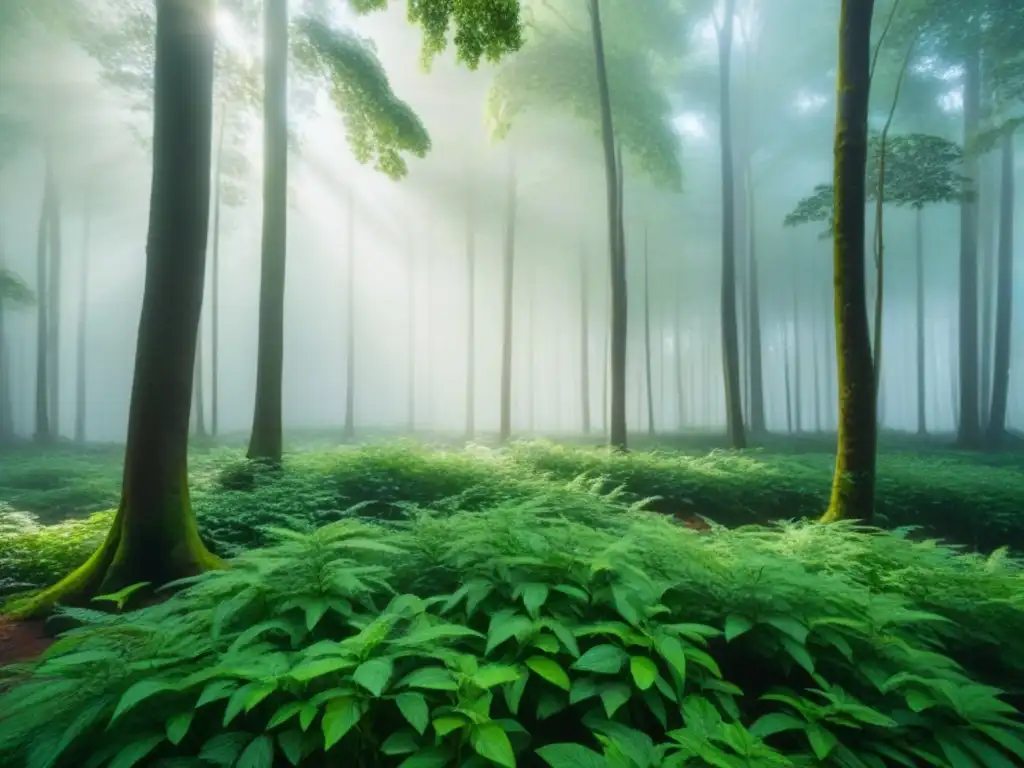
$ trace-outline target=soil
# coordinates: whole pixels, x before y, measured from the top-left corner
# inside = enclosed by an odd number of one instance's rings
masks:
[[[0,666],[20,662],[29,661],[39,656],[55,641],[48,633],[44,621],[14,621],[0,616]]]

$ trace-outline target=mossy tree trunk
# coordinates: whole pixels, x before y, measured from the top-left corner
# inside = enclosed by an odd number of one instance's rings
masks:
[[[517,204],[517,180],[515,159],[510,149],[509,162],[506,180],[506,202],[503,253],[502,341],[501,346],[499,440],[503,443],[510,439],[512,428],[511,400],[512,396],[512,363],[514,311],[513,307],[515,267]]]
[[[856,518],[870,524],[873,518],[875,483],[877,420],[872,350],[868,319],[865,253],[865,217],[871,34],[874,0],[841,0],[837,88],[837,108],[834,150],[834,206],[833,269],[839,403],[837,450],[831,497],[822,522]]]
[[[248,451],[248,458],[280,463],[283,450],[282,401],[287,222],[288,138],[287,134],[288,28],[289,21],[288,0],[264,0],[265,59],[263,216],[256,389],[252,430]]]
[[[1013,300],[1013,285],[1015,189],[1015,134],[1009,130],[1002,136],[1001,149],[1001,175],[1000,206],[996,292],[994,353],[991,406],[987,428],[987,441],[990,447],[999,447],[1005,437],[1012,347],[1011,342]]]
[[[190,505],[187,477],[188,434],[193,371],[203,295],[209,210],[214,28],[214,0],[157,0],[157,14],[152,185],[145,282],[130,407],[121,503],[104,543],[85,564],[56,585],[13,608],[16,616],[45,614],[55,603],[82,604],[93,596],[144,581],[159,585],[221,565],[201,542]]]

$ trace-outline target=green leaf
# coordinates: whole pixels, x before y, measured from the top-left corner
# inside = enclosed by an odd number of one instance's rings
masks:
[[[548,587],[544,584],[532,583],[521,586],[521,594],[523,602],[528,614],[535,619],[539,617],[540,610],[548,599],[549,591]]]
[[[443,715],[433,720],[432,725],[438,736],[442,737],[465,726],[468,722],[465,717],[458,715]]]
[[[299,682],[306,682],[342,670],[349,669],[356,666],[357,662],[353,659],[345,657],[335,657],[331,658],[321,658],[301,663],[291,670],[290,675],[293,679]]]
[[[105,601],[114,602],[118,610],[123,609],[124,605],[133,594],[149,585],[151,582],[141,582],[124,587],[117,592],[96,596],[91,599],[94,601]]]
[[[743,616],[732,614],[726,617],[724,636],[725,640],[729,642],[750,630],[753,626],[753,622]]]
[[[128,711],[149,698],[164,692],[177,689],[176,685],[170,682],[157,680],[142,680],[135,683],[126,690],[119,701],[111,718],[111,723]]]
[[[241,755],[234,768],[272,768],[274,760],[274,742],[271,736],[264,734],[258,736],[250,742]]]
[[[445,749],[441,747],[434,747],[422,750],[407,758],[400,764],[399,768],[445,768],[449,765],[451,754]]]
[[[229,768],[234,764],[244,748],[252,739],[251,734],[240,732],[228,732],[216,735],[205,742],[200,752],[200,759],[225,768]]]
[[[497,647],[514,636],[518,636],[533,627],[533,623],[528,617],[507,611],[501,611],[493,615],[489,624],[485,654],[489,655]]]
[[[394,700],[406,721],[422,735],[425,731],[429,723],[429,707],[425,696],[419,693],[407,692],[398,695]]]
[[[516,768],[516,762],[514,752],[508,736],[502,727],[493,722],[477,726],[470,729],[470,742],[475,752],[482,757],[506,768]]]
[[[600,694],[601,684],[598,678],[588,676],[575,679],[572,683],[572,687],[570,693],[570,703],[574,704]]]
[[[571,682],[566,672],[558,663],[551,659],[540,656],[532,656],[525,661],[527,667],[544,679],[562,689],[569,692],[571,686]]]
[[[810,630],[801,622],[791,617],[772,617],[764,620],[764,622],[773,627],[799,644],[805,644]]]
[[[166,738],[161,734],[139,739],[129,743],[119,751],[114,759],[109,763],[108,768],[132,768],[147,757]]]
[[[298,766],[302,757],[302,747],[304,735],[302,731],[297,729],[292,729],[278,734],[277,739],[281,751],[292,766]]]
[[[489,689],[496,686],[516,681],[523,675],[522,670],[512,665],[493,664],[482,667],[472,678],[472,682],[479,687],[485,689]]]
[[[453,624],[437,624],[416,631],[393,642],[394,646],[405,647],[415,645],[432,644],[442,640],[452,639],[464,637],[484,637],[481,633],[464,626]]]
[[[628,685],[621,683],[612,683],[602,687],[600,695],[601,700],[608,718],[611,719],[621,706],[625,704],[630,698],[632,694],[632,690]]]
[[[362,702],[350,697],[335,698],[327,704],[321,725],[324,736],[324,751],[328,750],[343,738],[360,720],[364,712],[364,708]]]
[[[213,702],[230,696],[234,690],[238,689],[238,682],[231,680],[214,680],[206,685],[195,705],[196,709]]]
[[[786,651],[809,675],[815,675],[814,661],[806,647],[787,637],[783,637],[780,642]]]
[[[670,635],[659,635],[655,641],[656,648],[661,655],[676,671],[682,680],[686,680],[686,656],[682,644],[679,639]]]
[[[506,703],[510,712],[514,715],[518,714],[519,707],[521,699],[530,676],[529,671],[524,671],[520,678],[513,683],[504,685],[502,690]]]
[[[353,673],[353,681],[371,693],[374,697],[379,697],[385,689],[393,671],[393,662],[389,659],[371,659],[359,665]]]
[[[166,733],[167,739],[171,744],[176,745],[180,743],[187,733],[191,724],[194,714],[194,710],[176,714],[168,718],[166,725]]]
[[[571,668],[578,671],[592,672],[600,674],[616,674],[621,670],[630,657],[620,647],[609,644],[602,644],[588,650],[573,664]]]
[[[281,706],[268,721],[267,729],[270,730],[286,722],[300,712],[306,702],[300,701],[292,701]]]
[[[816,723],[808,723],[805,727],[805,731],[811,748],[818,760],[825,760],[838,743],[837,738],[828,730]]]
[[[433,666],[435,667],[425,667],[415,670],[407,675],[395,685],[400,688],[418,688],[432,690],[457,690],[458,686],[450,671],[445,668]]]
[[[413,753],[419,750],[420,746],[418,742],[416,732],[409,729],[402,729],[391,734],[380,746],[380,753],[391,756]]]
[[[552,768],[608,768],[605,757],[579,744],[559,743],[545,746],[536,750],[536,754],[540,757]]]
[[[658,670],[654,662],[650,659],[646,657],[636,656],[632,656],[630,660],[630,670],[635,684],[641,690],[646,690],[652,686],[658,674]]]
[[[785,713],[773,712],[762,716],[749,727],[749,733],[761,739],[765,739],[775,734],[787,731],[798,730],[804,730],[807,722]]]

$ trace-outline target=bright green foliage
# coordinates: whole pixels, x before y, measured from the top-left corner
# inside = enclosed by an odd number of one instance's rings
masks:
[[[923,134],[889,136],[885,142],[885,179],[884,200],[886,204],[920,209],[929,204],[958,201],[962,195],[963,178],[957,171],[963,155],[961,148],[956,144],[940,137]],[[785,226],[795,226],[815,222],[828,222],[829,227],[822,237],[831,237],[833,190],[831,183],[815,186],[811,195],[800,200],[784,221]],[[879,162],[882,145],[880,136],[871,137],[867,173],[869,180],[867,198],[868,203],[876,200]]]
[[[520,49],[523,43],[520,0],[408,0],[408,21],[420,26],[423,32],[423,60],[425,65],[447,47],[450,26],[455,28],[453,38],[457,59],[474,70],[482,59],[493,62]],[[386,0],[356,0],[357,8],[360,2],[370,6],[386,4]]]
[[[672,109],[653,62],[652,45],[665,38],[666,30],[683,30],[668,23],[675,15],[668,4],[654,0],[641,11],[632,3],[627,11],[620,2],[602,3],[602,12],[609,11],[603,22],[606,44],[605,52],[616,139],[656,182],[670,189],[680,189],[682,174],[679,156],[679,139],[671,126]],[[532,36],[519,54],[507,60],[497,72],[488,98],[488,115],[495,138],[505,139],[517,119],[533,110],[550,112],[562,110],[593,127],[596,135],[600,130],[600,114],[593,46],[586,16],[558,13],[538,18]]]
[[[693,533],[660,516],[635,511],[606,517],[599,526],[566,519],[557,506],[538,500],[475,512],[417,516],[400,529],[345,520],[311,533],[274,531],[281,544],[236,558],[232,569],[183,581],[182,590],[161,605],[119,615],[69,608],[63,616],[82,625],[60,639],[0,700],[0,761],[37,768],[149,765],[320,765],[323,758],[388,766],[526,765],[537,755],[551,766],[874,766],[920,764],[1000,768],[1024,761],[1021,717],[994,688],[978,683],[978,654],[959,642],[968,630],[903,583],[905,570],[915,574],[934,548],[885,534],[861,535],[845,524]],[[998,640],[1013,646],[1022,613],[1020,565],[1004,559],[985,562],[946,555],[950,560],[930,573],[933,589],[953,578],[1016,590],[1017,598],[991,598],[1011,623],[995,630]]]
[[[308,68],[321,71],[331,82],[331,94],[346,123],[348,139],[356,160],[363,164],[373,159],[376,168],[395,180],[405,176],[408,169],[401,152],[408,152],[422,158],[430,148],[430,140],[425,128],[413,110],[392,93],[386,74],[369,44],[348,32],[333,29],[320,20],[308,17],[295,22],[295,31],[302,39],[302,44],[296,39],[295,50],[299,58]]]

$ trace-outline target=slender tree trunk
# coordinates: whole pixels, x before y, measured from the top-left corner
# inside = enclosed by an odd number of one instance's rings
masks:
[[[814,428],[814,432],[819,435],[822,431],[823,419],[823,407],[821,361],[822,353],[819,344],[821,335],[817,322],[811,329],[811,343],[812,353],[811,357],[812,373]],[[825,322],[828,313],[821,313],[821,322]],[[813,309],[815,316],[820,315],[817,306]]]
[[[763,361],[759,280],[759,271],[757,257],[757,235],[754,188],[749,154],[746,158],[746,170],[748,255],[748,284],[749,295],[748,339],[750,402],[750,430],[756,434],[763,434],[766,430]]]
[[[62,210],[59,187],[53,167],[52,158],[47,159],[47,184],[51,185],[50,207],[48,216],[49,238],[49,283],[48,294],[49,302],[48,343],[49,365],[48,377],[49,421],[52,441],[59,441],[61,432],[60,409],[61,328],[63,280],[62,275]]]
[[[473,440],[475,435],[475,423],[476,401],[475,397],[476,349],[476,262],[475,239],[475,211],[471,193],[467,202],[466,243],[466,279],[467,301],[466,374],[466,411],[465,418],[466,440]]]
[[[206,439],[208,435],[206,425],[203,380],[203,346],[201,329],[202,325],[200,322],[200,332],[197,339],[196,352],[196,358],[194,366],[193,398],[195,430],[196,437],[202,440]]]
[[[788,327],[785,329],[784,344],[784,380],[787,434],[794,434],[793,394],[791,378],[792,353],[790,339],[790,333]]]
[[[346,297],[346,368],[345,405],[343,435],[346,440],[352,440],[355,435],[354,417],[356,356],[355,351],[355,300],[356,296],[355,285],[356,276],[355,269],[355,197],[350,191],[347,208]]]
[[[873,519],[875,480],[877,421],[872,351],[867,309],[865,250],[865,215],[871,37],[874,0],[841,0],[837,87],[837,109],[834,152],[834,290],[839,402],[839,416],[835,470],[829,506],[822,519],[827,522],[847,518],[857,518],[870,525]]]
[[[681,303],[677,308],[675,318],[675,342],[673,346],[675,367],[674,374],[676,389],[677,417],[677,429],[679,433],[684,433],[688,417],[685,406],[684,375],[682,357],[682,345],[683,325],[682,308]]]
[[[223,102],[218,130],[214,189],[211,266],[211,298],[210,302],[211,320],[211,415],[210,431],[213,438],[219,434],[219,328],[220,296],[219,288],[220,272],[220,244],[222,203],[221,196],[223,181],[223,159],[226,121],[226,106]]]
[[[130,406],[121,503],[105,541],[86,563],[62,581],[12,610],[16,617],[45,613],[56,603],[83,604],[93,596],[144,581],[157,585],[193,575],[220,564],[202,545],[190,505],[187,475],[189,414],[192,394],[192,378],[202,302],[209,214],[214,28],[213,0],[199,0],[187,3],[157,0],[157,12],[152,187],[146,274]]]
[[[622,451],[627,450],[626,395],[626,357],[628,326],[627,312],[628,306],[624,248],[621,165],[617,160],[616,148],[599,0],[588,0],[600,108],[602,144],[604,153],[607,210],[609,233],[609,256],[611,295],[610,401],[608,443],[611,448]]]
[[[993,374],[993,386],[987,434],[988,444],[996,448],[1005,436],[1012,348],[1011,341],[1013,298],[1013,285],[1015,190],[1015,135],[1008,130],[1002,138],[1001,151],[1001,177],[998,262]]]
[[[793,373],[794,383],[794,397],[795,429],[798,434],[803,432],[803,410],[804,406],[803,391],[803,367],[802,363],[801,326],[802,321],[799,297],[800,288],[799,271],[794,275],[793,288],[793,312],[794,322],[793,341],[794,369]]]
[[[978,202],[980,278],[980,378],[979,409],[981,424],[987,425],[990,418],[990,399],[993,383],[992,375],[995,296],[995,275],[997,256],[997,228],[1001,228],[1000,217],[1000,174],[991,162],[979,161],[979,186],[983,191]]]
[[[92,215],[91,200],[87,197],[85,203],[83,233],[80,261],[76,353],[76,383],[74,441],[79,444],[84,444],[86,440],[86,398],[87,388],[86,373],[87,349],[86,351],[87,335],[89,265],[89,255]]]
[[[499,439],[503,444],[511,438],[512,421],[511,416],[513,329],[514,314],[513,310],[516,236],[517,202],[517,181],[515,157],[510,153],[506,183],[507,187],[503,258],[503,294],[502,349],[500,391],[500,416]]]
[[[11,365],[12,356],[5,325],[5,316],[6,308],[2,296],[0,296],[0,443],[11,440],[15,435]],[[3,236],[0,231],[0,270],[5,269]]]
[[[49,160],[47,160],[46,180],[37,233],[37,247],[36,251],[37,269],[36,284],[37,322],[34,426],[34,440],[39,443],[49,443],[51,439],[48,374],[50,357],[49,348],[50,333],[47,328],[51,320],[49,309],[48,257],[50,229],[49,224],[52,190],[50,182]]]
[[[718,29],[720,130],[722,193],[722,248],[721,303],[722,346],[727,435],[732,448],[746,448],[746,440],[742,409],[739,352],[739,337],[737,317],[736,270],[735,180],[731,93],[731,66],[736,0],[726,0],[722,26]]]
[[[925,320],[924,261],[924,244],[923,209],[919,206],[915,211],[915,298],[916,372],[917,407],[917,433],[921,436],[927,435],[926,402]]]
[[[256,388],[253,424],[247,457],[279,464],[283,453],[282,401],[288,190],[288,136],[287,127],[289,24],[288,0],[264,0],[265,59],[263,216]]]
[[[604,337],[602,347],[602,352],[603,356],[602,363],[602,427],[605,432],[607,437],[610,428],[609,407],[610,352],[611,348],[610,320],[604,324]]]
[[[965,192],[969,193],[960,204],[959,321],[959,413],[958,444],[964,448],[973,448],[979,445],[981,435],[979,407],[978,248],[978,207],[975,193],[978,188],[978,160],[970,153],[966,156],[963,172],[966,179]],[[980,121],[981,92],[980,51],[976,49],[969,54],[965,63],[964,108],[964,141],[968,144],[977,133]]]
[[[648,434],[653,437],[656,432],[654,409],[653,376],[652,371],[652,355],[650,305],[649,257],[648,252],[648,233],[645,226],[644,235],[644,344],[645,378],[647,409]]]
[[[532,437],[535,433],[536,427],[536,361],[535,328],[536,294],[537,290],[536,271],[536,266],[532,264],[527,285],[528,293],[526,303],[527,327],[523,346],[526,350],[526,365],[525,388],[527,404],[527,431]]]
[[[581,420],[583,435],[589,435],[591,431],[590,364],[589,285],[588,253],[585,247],[580,247],[580,376]]]
[[[411,236],[408,244],[407,291],[407,380],[406,385],[407,407],[407,415],[406,432],[410,435],[415,433],[417,424],[416,401],[416,359],[417,355],[416,334],[417,305],[416,298],[416,264],[415,241]]]

